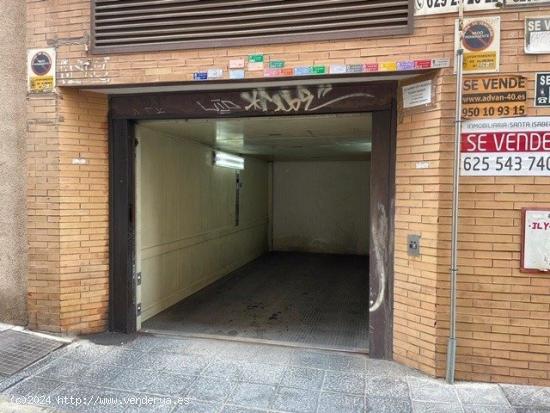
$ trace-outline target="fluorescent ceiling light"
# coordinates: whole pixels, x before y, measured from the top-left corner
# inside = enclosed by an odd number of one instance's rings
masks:
[[[244,158],[234,155],[222,152],[214,151],[214,165],[216,166],[223,167],[240,170],[244,170]]]

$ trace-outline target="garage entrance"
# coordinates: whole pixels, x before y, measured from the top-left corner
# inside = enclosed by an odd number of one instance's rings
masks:
[[[256,341],[370,353],[372,357],[391,358],[393,192],[395,129],[395,82],[375,82],[363,84],[302,86],[118,96],[111,97],[111,300],[111,325],[113,330],[134,331],[138,329]]]
[[[137,188],[136,233],[137,269],[143,279],[138,291],[143,329],[190,335],[204,335],[245,340],[268,340],[286,344],[366,352],[368,347],[369,193],[372,113],[349,114],[217,119],[142,121],[136,125],[136,184]],[[243,165],[217,164],[219,153],[242,157]]]

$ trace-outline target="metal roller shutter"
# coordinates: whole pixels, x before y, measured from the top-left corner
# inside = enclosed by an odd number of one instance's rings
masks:
[[[151,50],[165,50],[185,48],[197,48],[319,40],[377,36],[410,33],[412,28],[412,2],[408,0],[294,0],[200,0],[92,0],[92,15],[93,51],[98,52],[125,52]]]

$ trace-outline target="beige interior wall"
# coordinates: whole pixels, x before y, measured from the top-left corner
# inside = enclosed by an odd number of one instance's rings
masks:
[[[273,162],[273,249],[281,251],[299,251],[321,253],[350,254],[368,254],[369,228],[369,195],[370,161],[301,161],[299,162]]]
[[[245,170],[241,172],[240,225],[235,227],[236,170],[212,166],[212,148],[184,139],[171,137],[143,127],[138,127],[139,153],[137,173],[138,199],[138,251],[142,276],[142,317],[143,321],[257,257],[267,250],[267,208],[268,202],[267,163],[256,159],[247,158]]]

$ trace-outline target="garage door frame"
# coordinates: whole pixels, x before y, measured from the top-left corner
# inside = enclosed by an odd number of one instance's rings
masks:
[[[374,358],[393,359],[393,272],[396,126],[397,122],[397,81],[380,81],[350,84],[324,85],[301,87],[277,87],[250,89],[243,85],[240,90],[201,91],[114,95],[109,98],[110,249],[110,293],[109,330],[127,333],[136,333],[136,316],[137,312],[136,293],[137,280],[135,254],[135,122],[139,120],[221,118],[251,116],[284,116],[329,113],[354,113],[373,112],[373,142],[371,158],[371,214],[369,295],[365,297],[375,309],[369,316],[369,355]]]

